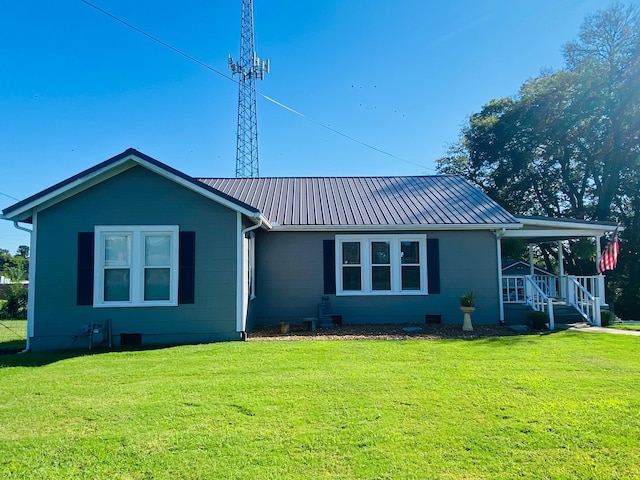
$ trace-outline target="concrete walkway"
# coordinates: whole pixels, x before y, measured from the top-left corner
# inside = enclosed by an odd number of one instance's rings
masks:
[[[612,328],[600,327],[592,326],[586,323],[582,323],[564,324],[556,324],[555,328],[559,330],[574,330],[587,332],[617,334],[621,335],[640,336],[640,331],[626,330],[616,329]]]

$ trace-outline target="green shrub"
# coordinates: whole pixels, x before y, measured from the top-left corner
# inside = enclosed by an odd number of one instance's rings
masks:
[[[27,288],[21,284],[11,284],[9,287],[7,296],[0,308],[0,317],[11,319],[26,319],[27,315]]]
[[[604,327],[611,325],[616,319],[616,315],[612,312],[610,310],[606,310],[602,309],[600,313],[601,313],[601,325]]]
[[[549,323],[549,317],[548,313],[541,311],[531,311],[528,316],[529,323],[532,328],[536,330],[542,330],[546,328],[546,324]]]

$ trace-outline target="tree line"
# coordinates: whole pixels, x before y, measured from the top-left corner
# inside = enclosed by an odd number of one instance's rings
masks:
[[[12,284],[0,286],[0,319],[4,318],[17,319],[26,318],[27,312],[27,288],[20,283],[28,278],[29,262],[29,247],[25,246],[19,246],[15,255],[11,255],[9,251],[5,249],[0,249],[0,275],[11,280]]]
[[[542,72],[538,77],[527,80],[516,96],[490,100],[478,113],[472,114],[462,129],[460,137],[437,162],[440,173],[461,175],[483,189],[491,197],[514,214],[619,222],[626,228],[622,234],[618,268],[607,274],[609,298],[615,303],[617,314],[628,317],[640,315],[640,18],[637,5],[614,4],[584,18],[576,39],[563,46],[564,67],[558,70]],[[595,274],[595,250],[588,241],[571,240],[563,245],[567,274]],[[557,244],[538,245],[538,257],[549,269],[554,267]],[[522,245],[512,244],[505,247],[514,255],[522,255]]]
[[[6,249],[0,249],[0,275],[14,282],[20,282],[28,279],[29,261],[29,247],[21,244],[18,248],[14,256]]]

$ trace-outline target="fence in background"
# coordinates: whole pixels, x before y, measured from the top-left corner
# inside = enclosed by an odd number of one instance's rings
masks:
[[[16,350],[17,349],[21,350],[26,347],[27,325],[27,320],[12,320],[0,319],[0,354]]]

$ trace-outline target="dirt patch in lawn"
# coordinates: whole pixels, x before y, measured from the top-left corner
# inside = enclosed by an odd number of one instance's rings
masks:
[[[515,336],[519,334],[505,325],[483,325],[475,326],[472,332],[464,332],[461,325],[423,324],[366,324],[362,325],[337,325],[331,329],[318,329],[312,332],[299,325],[290,325],[290,333],[281,333],[281,327],[257,327],[248,334],[248,341],[282,341],[305,340],[356,340],[365,339],[388,340],[395,339],[402,340],[471,339],[510,336]],[[419,327],[422,331],[409,333],[402,329],[407,328],[414,328]]]

